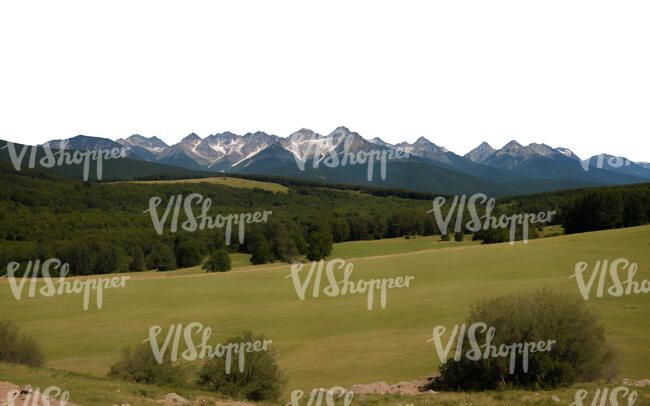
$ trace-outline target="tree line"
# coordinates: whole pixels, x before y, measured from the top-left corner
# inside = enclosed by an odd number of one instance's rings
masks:
[[[300,259],[317,260],[330,255],[333,243],[417,235],[432,235],[440,233],[431,209],[432,200],[400,197],[388,190],[382,197],[383,188],[373,188],[373,194],[357,190],[323,188],[317,180],[312,187],[309,180],[296,180],[301,186],[290,186],[288,192],[272,192],[259,189],[236,188],[210,183],[137,184],[129,183],[79,182],[39,169],[15,171],[9,164],[0,163],[0,264],[4,269],[10,261],[25,263],[30,260],[56,257],[70,264],[72,274],[98,274],[152,269],[165,270],[198,265],[207,257],[212,261],[207,270],[224,270],[224,252],[250,254],[253,265],[279,261],[291,262]],[[594,228],[622,227],[647,223],[650,183],[609,188],[582,189],[499,199],[494,215],[551,210],[558,210],[557,220],[570,232],[589,231]],[[199,193],[213,202],[209,215],[273,210],[268,222],[246,225],[244,243],[232,237],[230,245],[225,246],[223,230],[201,230],[191,233],[184,232],[156,234],[149,214],[144,213],[152,196],[159,196],[165,201],[170,195]],[[488,242],[499,242],[503,236],[489,231],[473,236]],[[451,198],[442,209],[449,211]],[[185,219],[182,209],[179,222]]]

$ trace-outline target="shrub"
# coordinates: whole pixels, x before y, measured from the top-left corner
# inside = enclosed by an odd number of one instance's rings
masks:
[[[44,358],[42,350],[39,344],[33,337],[26,334],[20,334],[19,329],[14,322],[0,321],[0,361],[22,364],[32,366],[42,366],[44,363]]]
[[[226,394],[233,397],[244,397],[253,401],[268,400],[278,400],[284,382],[284,378],[277,365],[274,352],[270,348],[269,351],[251,352],[245,354],[244,372],[240,374],[239,367],[231,367],[230,373],[226,375],[225,368],[226,360],[222,357],[215,357],[208,360],[200,370],[197,385],[203,389]],[[230,337],[225,344],[232,343],[263,341],[264,336],[255,336],[250,332],[244,332],[242,337]]]
[[[214,251],[210,256],[208,260],[204,263],[202,268],[208,272],[223,272],[231,270],[231,260],[229,255],[227,251],[223,248]]]
[[[460,232],[456,232],[454,237],[455,241],[460,242],[462,242],[464,239],[464,234],[461,230]]]
[[[172,384],[183,384],[184,378],[184,372],[179,365],[172,365],[170,358],[164,358],[162,363],[158,363],[154,355],[150,343],[142,343],[133,347],[124,347],[121,359],[111,366],[109,373],[110,377],[141,383],[161,385]]]
[[[447,234],[442,234],[441,236],[441,240],[444,241],[450,241],[450,236]]]
[[[527,374],[522,371],[522,354],[517,353],[514,373],[509,374],[509,357],[480,359],[473,361],[463,357],[458,361],[451,359],[440,367],[441,378],[433,384],[433,388],[445,390],[491,390],[507,386],[531,389],[567,386],[578,381],[582,382],[591,381],[601,377],[612,377],[614,364],[613,353],[605,341],[604,328],[581,300],[562,293],[555,293],[546,289],[520,295],[513,295],[481,302],[473,308],[467,321],[468,326],[475,322],[483,322],[489,327],[495,327],[496,333],[490,344],[497,345],[556,340],[550,351],[529,353]],[[485,334],[477,334],[476,341],[479,346],[485,345]],[[463,354],[470,349],[469,340],[464,340]]]

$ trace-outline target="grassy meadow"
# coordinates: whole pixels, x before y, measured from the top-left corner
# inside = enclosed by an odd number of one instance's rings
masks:
[[[287,193],[288,188],[277,183],[256,181],[241,178],[225,177],[212,177],[210,178],[182,179],[176,180],[166,180],[144,181],[130,181],[130,183],[143,184],[162,184],[185,183],[210,183],[239,188],[257,188],[273,192],[278,192]]]
[[[418,236],[412,239],[406,239],[402,237],[379,240],[363,241],[353,241],[335,244],[332,253],[328,258],[340,258],[345,259],[369,257],[407,253],[435,249],[479,245],[481,241],[471,241],[471,236],[466,235],[464,242],[448,241],[442,241],[440,235],[432,236]]]
[[[327,260],[338,258],[345,259],[365,258],[379,256],[405,254],[421,251],[479,245],[481,241],[471,241],[471,235],[466,235],[464,242],[448,241],[442,241],[440,234],[431,236],[418,236],[408,240],[402,237],[379,240],[352,241],[333,244],[332,254],[328,256]],[[251,254],[239,253],[230,253],[231,263],[232,268],[261,269],[272,265],[254,266],[250,263]],[[154,271],[146,271],[141,274],[157,275],[157,277],[172,277],[180,275],[201,274],[205,273],[201,266],[196,266],[162,273]],[[277,262],[274,267],[288,264]],[[138,276],[139,274],[132,274]]]
[[[24,298],[18,301],[13,297],[6,279],[0,279],[0,306],[6,319],[17,322],[23,330],[38,339],[44,348],[48,366],[102,377],[118,358],[123,346],[138,343],[147,338],[150,325],[161,325],[164,336],[172,323],[186,324],[196,321],[212,328],[211,344],[246,330],[264,334],[273,341],[281,367],[288,378],[286,393],[294,389],[309,391],[316,387],[348,386],[381,381],[392,383],[419,378],[437,370],[439,362],[432,343],[427,343],[434,326],[460,324],[467,318],[470,305],[481,299],[546,287],[581,297],[574,279],[570,279],[577,261],[589,262],[588,275],[597,260],[626,258],[639,265],[635,280],[650,279],[650,226],[638,227],[531,240],[527,243],[479,245],[474,242],[438,242],[439,237],[352,242],[335,245],[332,257],[353,258],[354,269],[351,280],[404,276],[415,276],[409,288],[388,290],[387,308],[381,310],[377,296],[372,310],[366,310],[366,294],[312,298],[309,291],[304,301],[299,300],[289,275],[290,265],[280,263],[246,267],[246,257],[233,259],[239,266],[226,273],[207,274],[194,269],[162,273],[150,272],[132,275],[125,288],[104,290],[103,310],[96,309],[92,293],[90,309],[82,311],[82,295]],[[650,349],[648,345],[650,301],[647,294],[597,298],[593,292],[588,303],[606,325],[606,334],[621,359],[619,378],[640,379],[650,378]],[[492,394],[467,395],[469,404],[493,404]],[[0,380],[12,380],[12,367],[0,368]],[[480,397],[491,400],[481,403]]]

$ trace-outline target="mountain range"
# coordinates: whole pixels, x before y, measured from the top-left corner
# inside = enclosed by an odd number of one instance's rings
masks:
[[[217,133],[203,138],[194,133],[188,135],[175,145],[168,145],[157,137],[145,137],[137,134],[115,140],[81,135],[67,139],[67,148],[85,150],[126,147],[128,158],[201,171],[275,175],[315,179],[331,182],[397,187],[435,193],[468,193],[483,192],[498,196],[529,193],[579,187],[647,182],[650,178],[650,164],[641,162],[637,163],[607,154],[597,155],[583,161],[567,147],[554,148],[547,145],[534,143],[524,146],[513,140],[498,150],[484,142],[462,157],[422,137],[411,143],[404,142],[393,144],[385,142],[378,138],[366,139],[345,127],[339,127],[326,136],[304,128],[285,137],[259,132],[238,135],[230,132]],[[379,163],[375,162],[374,178],[367,180],[367,164],[330,167],[324,165],[325,158],[334,154],[342,157],[347,143],[347,151],[352,153],[400,149],[409,151],[408,159],[388,160],[385,180],[379,177]],[[52,140],[46,143],[57,149],[61,140]],[[306,161],[303,171],[297,163]]]

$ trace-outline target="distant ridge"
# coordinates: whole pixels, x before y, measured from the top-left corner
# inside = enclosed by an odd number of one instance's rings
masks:
[[[230,132],[216,133],[203,138],[194,133],[185,136],[176,144],[168,145],[156,137],[147,137],[137,134],[116,140],[81,135],[68,139],[67,148],[85,150],[123,146],[128,149],[127,156],[132,159],[174,166],[196,171],[275,175],[363,185],[382,185],[426,192],[451,193],[482,189],[487,193],[499,195],[548,191],[566,188],[637,183],[650,180],[650,165],[602,154],[583,161],[567,147],[554,148],[542,143],[532,143],[525,146],[513,140],[497,150],[485,141],[462,157],[422,136],[412,143],[404,142],[392,144],[377,138],[368,139],[341,125],[325,136],[305,128],[283,137],[259,131],[240,135]],[[346,149],[352,153],[398,149],[409,150],[409,159],[390,161],[385,180],[377,176],[369,182],[364,165],[329,168],[322,163],[333,154],[342,155]],[[307,167],[302,170],[297,164],[304,161]],[[49,143],[57,147],[61,140],[54,140]],[[623,163],[616,167],[617,160]]]

